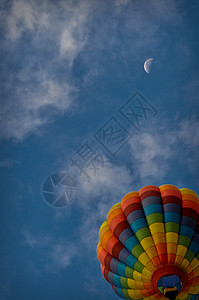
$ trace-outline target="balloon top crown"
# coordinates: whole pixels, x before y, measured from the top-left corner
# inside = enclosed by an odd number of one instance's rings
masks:
[[[173,185],[166,184],[159,187],[155,186],[146,186],[138,191],[134,191],[129,193],[124,196],[120,203],[115,204],[108,212],[107,219],[101,226],[99,232],[99,242],[97,248],[97,255],[101,265],[101,270],[104,277],[111,285],[115,293],[122,298],[131,299],[173,299],[177,296],[178,299],[196,299],[199,289],[199,199],[197,194],[193,191],[185,188],[179,189]]]

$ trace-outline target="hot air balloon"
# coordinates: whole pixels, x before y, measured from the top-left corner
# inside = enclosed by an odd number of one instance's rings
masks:
[[[131,192],[124,196],[120,203],[115,204],[108,213],[107,219],[101,226],[99,233],[99,242],[97,248],[97,255],[101,265],[101,271],[104,277],[111,285],[115,293],[122,298],[151,300],[158,299],[199,299],[199,256],[199,199],[197,195],[194,191],[185,188],[179,189],[172,185],[155,186],[144,186],[139,192],[135,191]]]

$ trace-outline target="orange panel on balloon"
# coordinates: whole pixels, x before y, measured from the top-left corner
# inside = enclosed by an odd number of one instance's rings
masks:
[[[115,236],[111,236],[113,237],[110,237],[108,241],[107,240],[106,248],[109,253],[112,253],[112,250],[115,245],[115,243],[116,245],[118,241]]]

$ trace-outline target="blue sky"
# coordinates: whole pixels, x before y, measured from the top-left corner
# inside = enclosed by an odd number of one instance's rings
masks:
[[[96,254],[99,227],[104,220],[110,207],[121,200],[126,193],[139,189],[148,184],[159,185],[170,183],[182,188],[186,187],[199,193],[199,158],[198,149],[199,145],[198,64],[198,1],[151,0],[79,1],[21,0],[5,1],[0,2],[1,12],[1,99],[0,130],[1,152],[0,159],[2,196],[1,201],[1,217],[0,300],[46,299],[50,300],[59,299],[119,299],[102,276]],[[69,205],[58,207],[49,205],[42,194],[44,182],[53,174],[58,178],[63,175],[71,177],[74,184],[72,197],[68,197]],[[131,103],[134,108],[141,103],[147,110],[137,109],[139,123],[136,128],[136,120],[131,113],[128,120],[120,109]],[[154,58],[149,75],[143,70],[143,63],[150,57]],[[81,159],[81,172],[77,167]]]

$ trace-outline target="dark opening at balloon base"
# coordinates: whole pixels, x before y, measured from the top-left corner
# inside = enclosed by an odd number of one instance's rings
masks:
[[[152,276],[152,280],[153,286],[167,298],[171,300],[177,299],[176,298],[179,292],[183,289],[184,283],[186,279],[184,272],[179,267],[171,265],[166,265],[168,266],[163,266],[156,270]]]
[[[166,288],[164,291],[164,293],[165,297],[171,300],[175,300],[177,296],[178,292],[177,288],[176,287],[172,287],[170,288]]]
[[[172,300],[173,299],[175,299],[179,291],[181,290],[182,286],[182,282],[180,278],[178,276],[174,274],[175,275],[165,275],[161,277],[158,281],[157,288],[158,286],[159,291],[165,295],[168,298]]]

